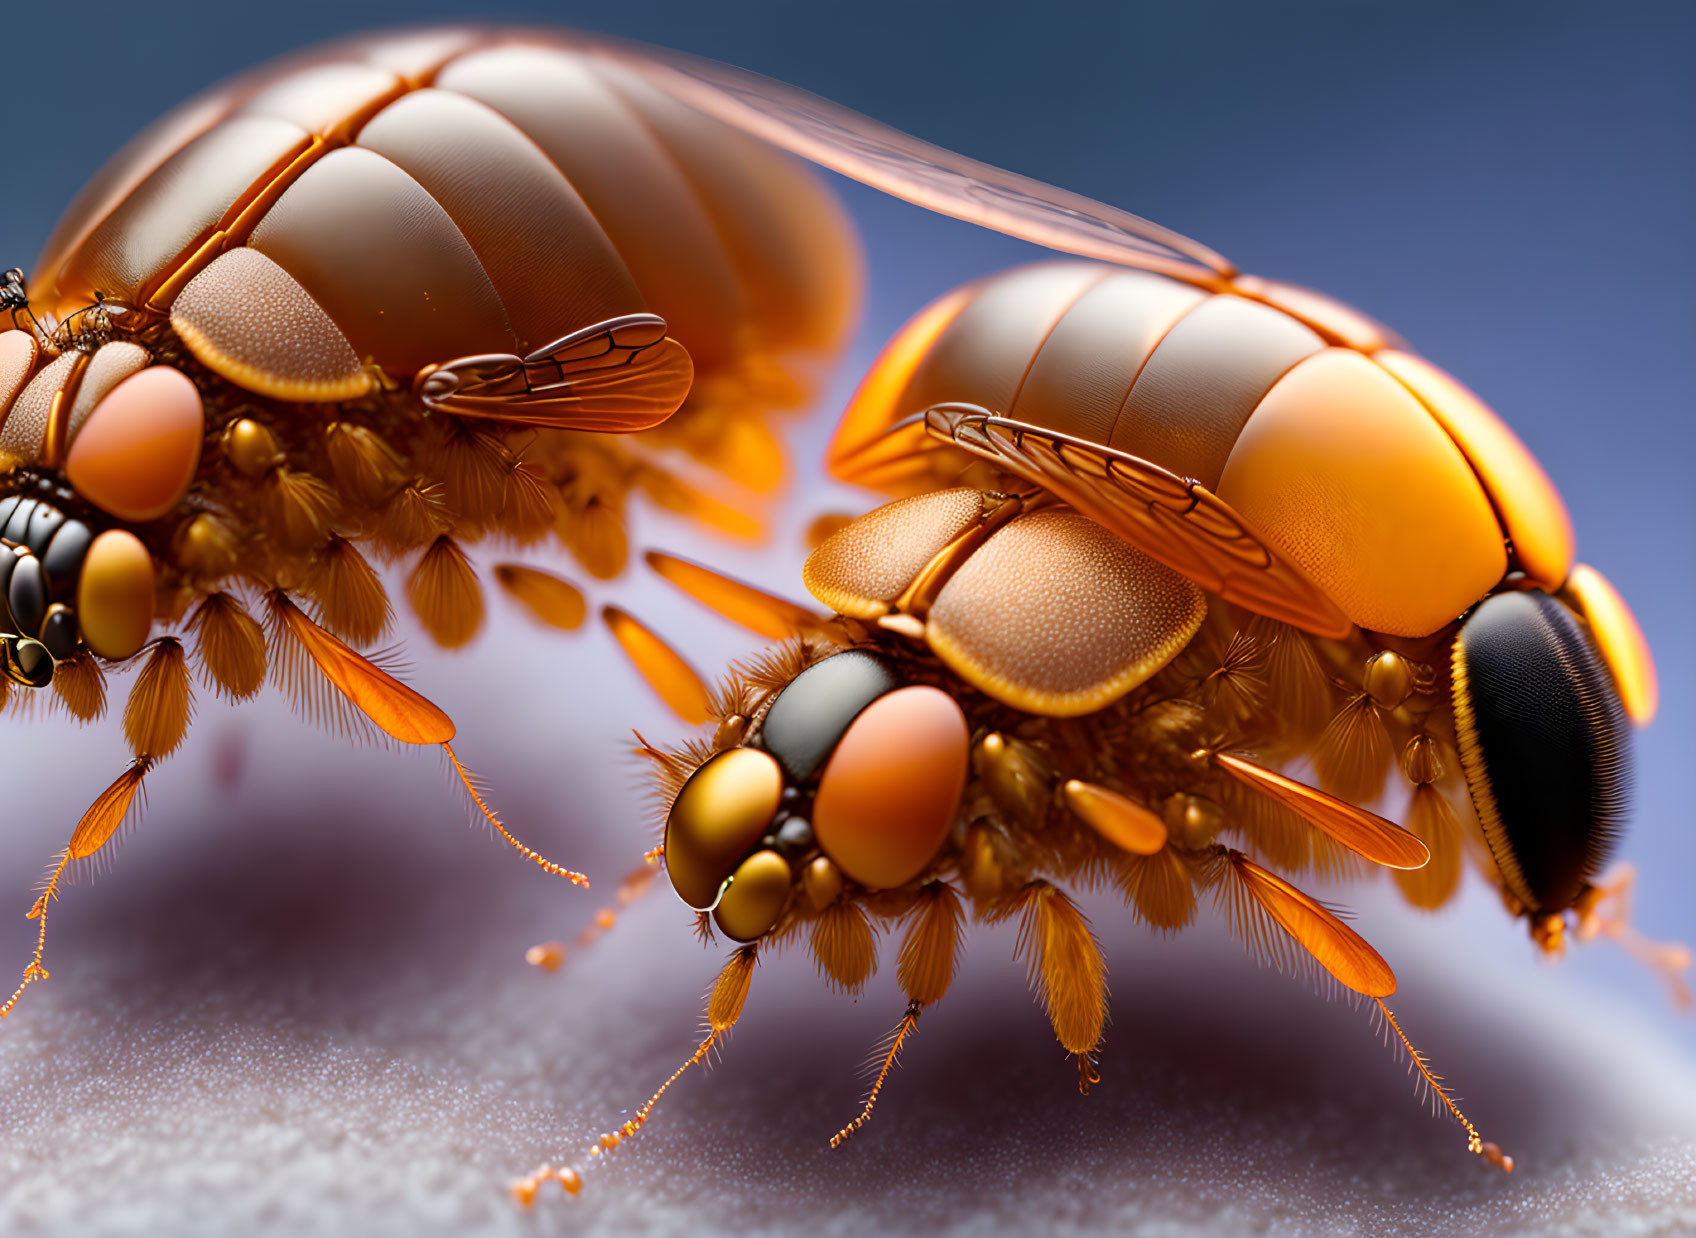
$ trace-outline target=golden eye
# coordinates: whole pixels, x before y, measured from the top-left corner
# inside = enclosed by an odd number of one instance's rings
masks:
[[[151,556],[136,536],[124,530],[107,530],[94,539],[83,562],[77,593],[77,613],[84,641],[96,655],[114,660],[129,657],[141,648],[151,631],[154,609],[154,575]]]
[[[776,814],[784,784],[777,762],[767,753],[749,748],[733,748],[711,757],[686,781],[669,814],[665,839],[667,871],[679,896],[690,906],[701,910],[714,906],[721,886],[764,833]]]
[[[761,850],[750,856],[737,867],[732,881],[715,912],[715,921],[726,936],[739,941],[751,941],[763,936],[777,921],[789,897],[793,883],[789,863],[777,851]]]
[[[174,368],[159,366],[141,371],[119,384],[93,409],[71,443],[65,464],[66,477],[81,497],[120,519],[134,521],[153,520],[174,508],[188,488],[198,466],[204,433],[204,412],[199,393],[190,380]]]
[[[820,846],[847,877],[873,888],[893,888],[913,879],[931,862],[955,818],[966,777],[968,732],[963,713],[951,697],[932,686],[911,686],[884,695],[861,712],[833,751],[820,782],[813,808],[813,827]]]

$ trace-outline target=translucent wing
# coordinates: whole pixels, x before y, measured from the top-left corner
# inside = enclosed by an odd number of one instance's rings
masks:
[[[1036,484],[1206,590],[1230,602],[1326,638],[1345,638],[1354,628],[1342,611],[1300,568],[1274,551],[1234,510],[1206,488],[1143,459],[1047,429],[1001,418],[975,406],[952,404],[935,406],[923,415],[931,436],[989,461],[1009,473]]]
[[[609,41],[596,41],[584,49],[618,62],[673,97],[721,121],[836,172],[923,207],[1067,253],[1155,271],[1194,282],[1212,284],[1236,274],[1235,266],[1205,246],[1134,215],[1070,192],[939,148],[809,93],[750,72],[674,52]]]
[[[619,317],[579,330],[524,357],[496,354],[462,358],[423,370],[414,387],[427,406],[459,415],[560,428],[621,432],[643,430],[664,421],[681,405],[693,380],[693,363],[682,345],[667,336],[665,320],[647,313]]]

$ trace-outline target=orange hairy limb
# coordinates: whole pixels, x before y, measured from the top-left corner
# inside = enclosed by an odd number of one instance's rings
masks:
[[[1421,869],[1430,859],[1430,852],[1416,836],[1377,815],[1240,758],[1223,753],[1213,755],[1214,764],[1247,787],[1292,810],[1328,836],[1370,861],[1396,869]]]
[[[810,943],[819,974],[833,986],[846,993],[858,993],[876,969],[875,939],[871,924],[863,908],[856,902],[838,901],[829,906],[815,922]]]
[[[809,609],[689,561],[657,551],[648,551],[644,557],[650,568],[673,585],[720,615],[758,634],[774,640],[786,639],[816,628],[824,621]]]
[[[946,993],[957,970],[962,944],[963,915],[960,897],[951,886],[943,882],[934,882],[926,885],[908,916],[908,931],[898,954],[897,973],[899,984],[915,1009],[938,1002]]]
[[[167,756],[181,744],[192,716],[193,696],[182,644],[174,638],[164,636],[156,642],[133,687],[125,707],[123,722],[125,735],[138,759],[153,759]]]
[[[58,856],[41,892],[27,914],[27,918],[36,920],[38,925],[37,941],[30,961],[18,986],[0,1006],[0,1019],[8,1015],[31,983],[49,978],[49,973],[43,965],[47,917],[50,904],[58,897],[58,884],[70,862],[91,857],[108,842],[134,806],[145,776],[153,762],[148,758],[140,758],[128,768],[98,797],[81,818],[66,849]]]
[[[660,1086],[629,1120],[616,1130],[601,1135],[589,1150],[590,1157],[597,1157],[620,1145],[640,1130],[666,1092],[692,1067],[708,1059],[713,1049],[723,1041],[740,1016],[745,1001],[757,955],[757,947],[751,944],[734,951],[709,991],[706,1014],[708,1033],[696,1049]],[[528,1175],[511,1181],[508,1188],[521,1206],[530,1207],[542,1182],[557,1180],[568,1194],[576,1195],[581,1187],[581,1174],[574,1166],[557,1169],[545,1164]]]
[[[1286,971],[1299,971],[1286,946],[1292,941],[1345,987],[1372,998],[1409,1061],[1409,1070],[1418,1075],[1421,1088],[1459,1122],[1467,1133],[1469,1150],[1511,1173],[1514,1159],[1502,1153],[1498,1145],[1484,1142],[1454,1100],[1451,1089],[1412,1044],[1382,999],[1396,992],[1394,972],[1375,950],[1318,902],[1235,851],[1224,851],[1225,874],[1218,901],[1228,902],[1232,928],[1257,957]],[[1279,929],[1289,936],[1279,939]]]
[[[627,612],[612,605],[602,609],[602,619],[638,671],[676,716],[691,726],[700,726],[711,716],[711,696],[706,684],[686,660],[659,637]]]
[[[1086,919],[1069,897],[1046,881],[1036,880],[1002,901],[984,919],[994,923],[1021,912],[1015,955],[1025,960],[1029,983],[1040,1000],[1063,1047],[1080,1059],[1080,1089],[1088,1093],[1088,1060],[1101,1039],[1107,1012],[1106,965]]]
[[[311,699],[294,649],[302,650],[321,674],[362,715],[389,736],[406,744],[440,744],[479,813],[515,850],[546,871],[587,887],[587,877],[550,861],[514,838],[488,804],[475,780],[459,760],[449,744],[457,732],[452,721],[439,707],[397,680],[313,622],[281,592],[273,592],[266,600],[278,632],[294,639],[294,646],[285,642],[276,663],[282,682],[298,702]]]
[[[1410,1072],[1418,1074],[1421,1088],[1426,1090],[1433,1101],[1441,1104],[1461,1125],[1468,1134],[1468,1149],[1509,1174],[1514,1169],[1514,1158],[1504,1153],[1497,1144],[1482,1140],[1477,1130],[1455,1103],[1451,1090],[1442,1077],[1434,1072],[1424,1054],[1414,1048],[1392,1013],[1381,998],[1374,998],[1388,1030],[1393,1034],[1408,1058]]]
[[[520,602],[532,617],[549,626],[563,630],[574,630],[581,626],[586,616],[586,605],[582,592],[568,581],[548,571],[514,563],[500,563],[495,568],[496,580],[505,591]]]
[[[1223,851],[1226,868],[1217,901],[1227,906],[1233,929],[1257,959],[1287,972],[1301,973],[1302,957],[1291,953],[1293,944],[1348,989],[1376,999],[1395,993],[1396,978],[1386,962],[1358,935],[1319,902],[1236,851]]]
[[[1599,884],[1590,886],[1574,909],[1578,915],[1577,936],[1580,941],[1592,940],[1599,935],[1607,935],[1635,958],[1656,972],[1667,986],[1673,1006],[1681,1011],[1689,1011],[1695,1003],[1686,974],[1692,966],[1692,951],[1682,943],[1653,941],[1630,925],[1630,891],[1635,879],[1635,869],[1628,864],[1621,866]]]
[[[578,933],[570,944],[559,941],[550,941],[531,946],[525,953],[526,962],[550,973],[559,971],[571,953],[582,953],[616,925],[619,909],[630,906],[656,885],[657,869],[645,864],[626,875],[615,891],[615,906],[603,906],[596,911],[590,923]]]
[[[706,1012],[708,1034],[690,1056],[660,1086],[635,1114],[616,1131],[602,1134],[590,1151],[590,1156],[598,1156],[627,1140],[641,1129],[662,1097],[677,1080],[693,1066],[706,1060],[714,1047],[724,1039],[740,1017],[750,985],[753,969],[757,959],[757,945],[749,944],[738,949],[730,957],[709,991]]]
[[[875,1105],[890,1074],[898,1062],[899,1054],[908,1036],[915,1034],[921,1006],[915,999],[908,1007],[902,1019],[887,1037],[874,1049],[872,1062],[876,1063],[876,1054],[887,1049],[868,1092],[861,1112],[848,1124],[830,1138],[830,1147],[835,1148],[869,1122]]]

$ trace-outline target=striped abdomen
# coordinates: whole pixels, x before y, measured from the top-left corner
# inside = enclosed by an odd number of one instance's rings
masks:
[[[846,415],[832,459],[857,480],[881,480],[845,464],[882,427],[941,403],[967,403],[1142,458],[1214,491],[1318,582],[1357,625],[1403,635],[1425,635],[1445,625],[1497,584],[1513,564],[1557,586],[1571,565],[1571,532],[1559,499],[1533,460],[1492,414],[1439,370],[1390,346],[1348,311],[1294,290],[1243,282],[1268,299],[1207,289],[1151,273],[1077,262],[1050,262],[1016,269],[956,290],[920,314],[889,346]],[[926,485],[949,466],[934,461]],[[911,456],[897,465],[913,481]]]
[[[657,312],[706,376],[749,355],[828,347],[844,330],[856,279],[856,246],[838,207],[814,179],[771,150],[671,100],[630,72],[562,38],[457,29],[346,42],[243,78],[180,107],[130,144],[84,190],[46,245],[31,283],[36,305],[62,317],[102,297],[165,313],[188,281],[233,247],[250,246],[283,267],[327,313],[358,354],[403,380],[429,364],[481,353],[525,354],[582,327],[630,313]]]

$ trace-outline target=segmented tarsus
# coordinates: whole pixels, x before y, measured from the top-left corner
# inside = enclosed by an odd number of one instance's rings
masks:
[[[1416,1093],[1435,1115],[1444,1107],[1467,1132],[1469,1152],[1485,1155],[1485,1146],[1477,1130],[1459,1109],[1450,1086],[1431,1067],[1426,1055],[1414,1047],[1383,1000],[1373,998],[1379,1013],[1374,1016],[1385,1043],[1408,1060],[1410,1073],[1417,1076]],[[1511,1158],[1507,1158],[1510,1165],[1503,1167],[1511,1169]]]
[[[875,1045],[865,1064],[865,1071],[869,1075],[875,1072],[861,1112],[848,1124],[830,1138],[830,1147],[835,1148],[868,1123],[885,1084],[898,1062],[900,1052],[908,1036],[915,1034],[921,1008],[919,1002],[911,1002],[900,1022]]]
[[[563,877],[575,884],[587,888],[590,883],[585,875],[549,860],[514,837],[484,798],[488,788],[462,764],[448,742],[441,746],[481,818],[490,825],[516,850],[527,859],[550,874]]]

